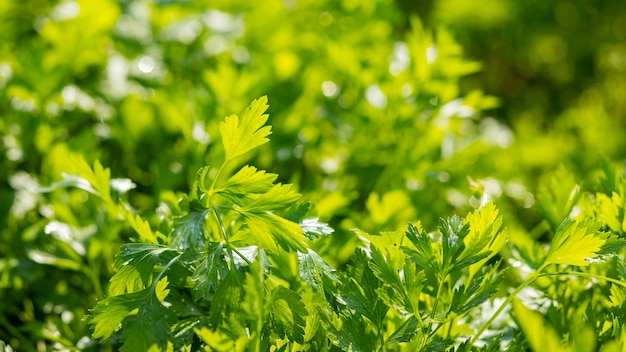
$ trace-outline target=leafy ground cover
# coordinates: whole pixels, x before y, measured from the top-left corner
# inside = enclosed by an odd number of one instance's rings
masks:
[[[5,350],[225,350],[480,351],[517,350],[626,351],[626,266],[626,181],[623,168],[626,126],[619,76],[623,77],[623,6],[553,3],[520,5],[493,0],[480,25],[472,24],[474,11],[455,1],[438,1],[429,6],[387,1],[345,1],[251,2],[245,1],[188,2],[88,1],[11,1],[0,4],[0,165],[0,347]],[[538,31],[515,31],[511,13],[537,14]],[[611,15],[591,33],[576,26],[582,13]],[[537,55],[524,56],[508,46],[517,41]],[[586,33],[587,41],[568,44],[568,33]],[[466,58],[464,47],[475,57],[487,52],[482,63]],[[516,39],[506,43],[502,29],[511,29]]]

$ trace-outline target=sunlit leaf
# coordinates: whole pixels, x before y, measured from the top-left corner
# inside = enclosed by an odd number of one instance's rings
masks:
[[[605,241],[603,237],[599,235],[595,229],[591,228],[587,224],[569,219],[565,219],[558,228],[544,264],[565,264],[581,266],[585,266],[589,265],[591,260],[597,257],[600,250]]]
[[[266,95],[253,101],[248,108],[245,109],[241,116],[233,115],[226,117],[225,121],[220,123],[220,131],[226,154],[226,160],[231,160],[269,141],[266,137],[271,133],[271,126],[263,126],[268,119],[268,115],[264,113],[268,108]]]

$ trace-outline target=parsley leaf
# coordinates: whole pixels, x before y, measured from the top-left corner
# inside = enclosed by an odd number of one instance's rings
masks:
[[[553,264],[566,264],[580,266],[585,266],[589,265],[591,260],[597,257],[605,241],[589,223],[585,223],[570,219],[565,219],[558,228],[552,242],[552,245],[545,260],[544,265]]]
[[[265,137],[271,134],[271,126],[266,126],[262,127],[268,119],[268,115],[264,113],[268,108],[266,95],[253,101],[249,107],[245,109],[241,116],[233,115],[226,117],[225,121],[220,123],[220,131],[226,155],[226,161],[229,161],[255,148],[268,142],[270,140]]]

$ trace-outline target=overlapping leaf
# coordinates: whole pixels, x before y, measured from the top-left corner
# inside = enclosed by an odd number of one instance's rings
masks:
[[[111,278],[109,290],[111,295],[117,295],[125,293],[131,293],[140,291],[150,284],[155,265],[163,266],[172,260],[178,253],[170,248],[152,244],[136,243],[124,244],[115,258],[115,268],[119,271]]]
[[[380,251],[376,246],[371,247],[371,259],[370,266],[375,275],[383,282],[384,286],[391,290],[379,290],[380,297],[384,300],[387,305],[392,306],[406,314],[419,315],[419,301],[424,279],[424,272],[416,270],[416,264],[407,260],[400,272],[395,269],[390,262]],[[402,273],[402,278],[399,274]]]
[[[186,214],[185,214],[174,219],[174,228],[171,237],[171,247],[179,249],[196,248],[202,248],[206,241],[206,236],[204,228],[205,220],[210,209],[203,207],[200,203],[195,200],[190,202],[189,209]]]
[[[225,251],[222,243],[212,243],[208,245],[207,251],[203,255],[204,257],[200,264],[196,269],[192,277],[192,281],[195,283],[194,288],[194,295],[196,299],[207,298],[216,290],[221,280],[225,278],[228,273],[228,266],[226,260],[224,259]]]
[[[307,252],[299,252],[298,255],[300,277],[312,287],[316,289],[332,290],[334,284],[338,284],[340,281],[337,275],[336,270],[323,260],[315,251],[308,249]]]

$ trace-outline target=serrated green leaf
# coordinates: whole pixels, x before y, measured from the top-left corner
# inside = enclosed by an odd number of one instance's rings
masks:
[[[116,256],[115,265],[117,272],[110,280],[110,284],[109,291],[111,295],[119,295],[125,293],[132,293],[142,290],[149,285],[156,265],[163,266],[170,262],[178,253],[174,250],[170,248],[153,244],[135,243],[123,245]]]
[[[148,295],[139,308],[136,318],[124,332],[124,343],[120,349],[121,352],[147,351],[155,346],[161,351],[166,350],[171,334],[170,326],[174,324],[176,320],[176,314],[165,307],[162,302],[170,291],[166,289],[168,284],[166,277],[156,284],[154,293]]]
[[[251,235],[254,239],[259,247],[267,250],[273,253],[277,252],[279,246],[286,250],[297,250],[305,253],[307,246],[307,242],[302,229],[299,225],[271,213],[260,213],[246,212],[243,213]]]
[[[366,255],[361,251],[357,251],[354,256],[352,264],[349,269],[348,274],[350,276],[343,278],[340,287],[339,297],[341,302],[350,310],[362,315],[367,318],[376,326],[381,326],[389,307],[380,300],[377,290],[382,285],[369,266]]]
[[[610,235],[606,234],[605,241],[600,250],[595,253],[601,257],[613,257],[619,254],[622,249],[626,247],[626,240],[618,237],[614,235]]]
[[[89,323],[94,329],[93,337],[107,339],[116,331],[121,327],[122,321],[134,311],[140,307],[150,294],[154,294],[148,288],[144,290],[116,296],[110,296],[97,303],[91,312],[91,316],[87,319]]]
[[[610,295],[610,305],[613,307],[620,308],[618,307],[623,307],[625,302],[626,302],[626,294],[625,290],[621,287],[617,285],[613,284],[612,286],[611,284]]]
[[[103,167],[101,163],[97,160],[93,163],[93,168],[86,162],[82,156],[74,155],[70,155],[70,168],[80,177],[87,181],[104,201],[109,203],[111,200],[110,185],[111,180],[110,169]]]
[[[580,266],[586,266],[590,264],[590,260],[596,258],[606,240],[597,233],[595,229],[590,229],[587,224],[569,219],[565,219],[558,228],[552,242],[552,245],[545,260],[544,265],[551,264],[566,264]]]
[[[472,277],[468,287],[464,284],[454,290],[449,312],[455,315],[463,314],[478,306],[493,296],[497,292],[498,288],[504,277],[505,270],[498,271],[499,263],[482,269],[479,275]]]
[[[233,115],[226,117],[225,121],[220,123],[220,131],[226,155],[226,161],[229,161],[269,141],[266,137],[271,133],[271,126],[263,126],[268,119],[268,115],[264,113],[269,106],[267,104],[267,97],[264,96],[253,101],[248,108],[245,109],[241,116]]]
[[[336,326],[331,326],[330,334],[334,337],[334,343],[345,351],[366,352],[375,351],[378,344],[378,340],[376,335],[372,330],[368,328],[371,325],[359,314],[353,314],[349,311],[344,311],[339,316],[341,323],[339,328]],[[340,325],[337,321],[336,325]]]
[[[283,286],[277,286],[271,293],[270,313],[273,327],[280,337],[287,338],[302,344],[304,343],[304,328],[306,321],[306,317],[308,313],[302,300],[300,295],[296,292]]]
[[[420,315],[418,307],[421,291],[425,277],[422,271],[417,272],[415,269],[416,264],[407,260],[401,271],[396,270],[376,246],[371,246],[371,259],[370,266],[373,272],[385,285],[391,289],[391,295],[379,291],[381,297],[387,305],[392,306],[406,314]],[[403,274],[400,278],[400,272]]]
[[[237,198],[245,196],[251,193],[255,193],[255,194],[268,192],[272,187],[278,176],[277,174],[267,173],[263,170],[257,170],[255,167],[246,165],[235,174],[232,176],[217,189],[214,191],[217,193],[221,193],[232,196]]]
[[[622,217],[620,212],[623,212],[624,201],[617,193],[613,193],[610,199],[606,194],[598,193],[595,200],[595,210],[598,221],[606,225],[613,231],[618,233],[622,231]]]
[[[309,211],[311,207],[311,202],[302,202],[298,201],[290,206],[284,213],[283,217],[293,222],[299,222],[303,220]]]
[[[267,192],[262,194],[257,197],[250,197],[246,198],[246,202],[241,204],[237,211],[244,213],[245,212],[258,212],[256,213],[273,211],[286,208],[290,206],[300,199],[301,195],[293,190],[293,185],[289,184],[286,185],[280,184],[273,185]]]
[[[217,288],[219,283],[228,273],[228,265],[224,257],[225,255],[224,247],[222,243],[209,243],[206,253],[203,254],[203,259],[200,264],[196,269],[192,277],[192,281],[194,282],[194,297],[197,301],[202,298],[208,298]]]
[[[407,237],[415,247],[415,249],[406,246],[402,246],[402,250],[419,266],[435,276],[442,271],[441,263],[439,261],[433,249],[432,241],[429,235],[421,228],[421,224],[419,222],[415,224],[409,223],[407,228],[406,235]]]
[[[502,220],[497,209],[493,203],[489,202],[478,210],[471,213],[466,217],[466,221],[469,225],[469,234],[464,238],[465,248],[462,254],[457,260],[457,267],[464,267],[466,263],[470,263],[470,276],[473,276],[477,271],[481,269],[486,262],[500,251],[506,242],[507,238],[506,234],[501,230]]]
[[[469,264],[462,262],[457,263],[457,260],[461,254],[465,249],[465,244],[464,239],[469,233],[469,225],[459,217],[455,215],[446,220],[440,219],[439,228],[441,235],[443,267],[445,271],[457,270]],[[470,259],[475,259],[473,256],[469,255]]]
[[[210,210],[204,207],[196,201],[194,200],[190,202],[189,209],[187,213],[174,219],[173,230],[171,237],[171,247],[183,250],[189,248],[200,248],[204,247],[206,240],[206,235],[204,229],[204,222]]]

